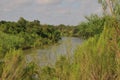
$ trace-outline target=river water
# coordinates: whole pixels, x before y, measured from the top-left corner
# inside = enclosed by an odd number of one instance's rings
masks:
[[[54,65],[54,64],[59,57],[63,55],[63,56],[72,55],[79,44],[80,45],[83,41],[83,40],[79,38],[73,37],[63,37],[61,41],[59,41],[60,44],[50,46],[44,49],[34,49],[26,50],[25,53],[27,53],[26,60],[29,62],[34,61],[38,63],[36,64],[39,64],[41,66],[50,65]]]

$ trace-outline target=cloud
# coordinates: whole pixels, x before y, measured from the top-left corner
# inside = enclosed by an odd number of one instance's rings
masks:
[[[62,2],[64,0],[36,0],[38,4],[45,5],[54,4],[58,4]]]
[[[0,20],[4,19],[7,20],[17,20],[20,16],[24,17],[29,20],[37,19],[44,23],[54,24],[58,24],[62,23],[67,24],[76,24],[83,20],[85,15],[86,16],[87,16],[93,13],[93,14],[96,13],[98,14],[99,13],[102,11],[99,4],[98,5],[97,0],[0,0]]]
[[[70,13],[70,9],[60,9],[56,11],[60,14],[69,14]]]
[[[72,2],[83,1],[81,0],[65,0],[64,1],[68,2]]]
[[[59,4],[64,0],[1,0],[0,3],[0,11],[4,11],[7,12],[12,10],[21,8],[22,7],[26,7],[27,5],[31,6],[29,5],[37,4],[41,6],[43,5],[47,6],[52,5]]]
[[[0,11],[10,11],[17,8],[22,6],[25,5],[25,4],[30,2],[32,0],[10,0],[12,1],[8,0],[3,1],[5,0],[1,0],[0,5]]]

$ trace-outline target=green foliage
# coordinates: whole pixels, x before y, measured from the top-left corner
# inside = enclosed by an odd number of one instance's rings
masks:
[[[74,31],[74,35],[75,33],[76,35],[86,39],[87,38],[92,37],[96,35],[98,35],[103,31],[104,25],[109,16],[106,16],[100,17],[96,15],[91,15],[90,17],[86,17],[87,21],[85,22],[83,22],[79,25],[78,25]]]
[[[61,33],[62,36],[74,36],[74,34],[73,34],[75,26],[66,25],[62,24],[61,24],[57,26],[57,28]]]
[[[18,47],[25,49],[33,47],[41,47],[45,45],[47,45],[58,42],[61,38],[61,34],[60,31],[57,30],[54,26],[42,25],[41,26],[40,21],[36,20],[32,21],[28,21],[26,20],[22,17],[20,17],[20,19],[16,22],[1,21],[0,24],[0,31],[4,33],[9,35],[10,37],[11,35],[15,36],[22,37],[24,41],[23,45],[24,44],[25,45],[19,46]],[[17,38],[13,38],[11,37],[10,39],[14,39],[13,40],[13,41]],[[9,37],[8,36],[8,39],[9,41]],[[18,44],[21,45],[21,43]],[[20,40],[22,39],[17,39]],[[5,43],[7,43],[6,41]]]
[[[39,65],[38,65],[33,62],[28,63],[24,60],[25,58],[23,56],[21,51],[17,49],[25,49],[33,47],[41,47],[47,45],[54,44],[52,43],[57,43],[61,38],[61,34],[59,30],[56,30],[56,28],[52,26],[45,25],[41,25],[39,21],[37,20],[32,21],[28,21],[21,17],[18,21],[19,22],[14,22],[0,21],[0,79],[3,80],[40,80],[37,78],[43,78],[40,75],[42,71],[42,74],[46,74],[44,69],[40,70],[40,69]],[[49,68],[48,68],[45,70],[49,70]],[[53,72],[51,68],[50,73],[51,71]],[[49,77],[49,74],[48,75]]]
[[[41,76],[39,79],[42,80],[57,80],[56,76],[55,75],[55,69],[48,66],[44,67],[41,71],[40,77]]]
[[[6,34],[2,32],[0,32],[0,54],[1,56],[5,54],[5,53],[11,49],[16,49],[20,48],[23,44],[24,43],[24,39],[21,37],[20,37],[13,35]]]

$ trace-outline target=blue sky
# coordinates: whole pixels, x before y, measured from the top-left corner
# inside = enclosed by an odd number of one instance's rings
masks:
[[[37,19],[43,24],[54,24],[56,25],[61,24],[72,25],[76,25],[80,23],[80,22],[84,20],[84,16],[89,16],[91,14],[100,14],[102,13],[102,9],[100,4],[98,4],[97,0],[0,0],[0,20],[2,20],[15,21],[19,19],[19,17],[23,17],[28,20],[32,20]]]

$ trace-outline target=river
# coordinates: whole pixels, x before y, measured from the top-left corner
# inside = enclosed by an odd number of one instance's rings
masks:
[[[84,41],[82,39],[74,37],[63,37],[62,40],[59,41],[60,44],[50,46],[44,49],[30,49],[25,51],[26,54],[27,52],[26,60],[29,62],[34,61],[38,63],[36,64],[39,64],[41,66],[49,65],[53,65],[56,61],[61,55],[68,56],[66,55],[71,55],[75,52],[74,51],[78,45],[79,45]]]

